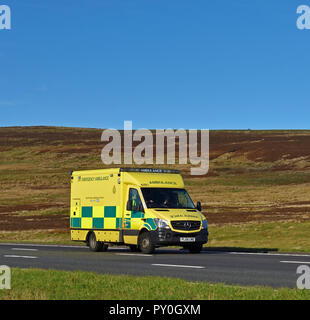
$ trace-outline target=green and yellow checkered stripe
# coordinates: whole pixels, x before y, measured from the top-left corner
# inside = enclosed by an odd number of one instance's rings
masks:
[[[144,218],[145,213],[132,211],[131,213],[131,217],[129,219],[129,217],[124,219],[124,226],[122,226],[126,229],[140,229],[141,227],[141,219],[142,217],[144,221],[143,226],[148,230],[154,230],[158,227],[157,226],[155,223],[153,218]]]
[[[147,230],[152,231],[150,230],[155,230],[157,227],[156,222],[155,224],[154,219],[150,218],[147,218],[145,221],[144,225],[143,225]]]
[[[85,206],[81,208],[81,217],[71,217],[70,224],[71,228],[92,229],[120,229],[122,226],[122,219],[118,211],[119,208],[115,206],[98,206],[94,207],[90,206]]]
[[[131,217],[128,217],[124,218],[124,223],[123,227],[126,229],[130,229],[133,228],[138,227],[137,224],[138,223],[142,220],[139,219],[144,218],[144,214],[143,212],[131,211],[130,216]]]
[[[144,212],[131,211],[130,217],[126,217],[122,222],[121,213],[117,211],[119,210],[119,207],[113,206],[94,206],[96,207],[89,206],[85,206],[81,208],[81,217],[71,217],[70,224],[71,228],[90,229],[113,229],[140,229],[141,224],[141,218],[144,218]],[[153,218],[146,218],[144,222],[143,226],[149,230],[155,230],[157,227]]]

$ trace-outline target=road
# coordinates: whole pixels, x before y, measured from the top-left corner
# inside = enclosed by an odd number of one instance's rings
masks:
[[[310,254],[259,253],[241,252],[228,252],[206,250],[199,254],[190,254],[185,251],[176,249],[157,249],[156,254],[146,255],[138,253],[132,253],[126,248],[112,248],[107,252],[91,253],[86,246],[68,246],[48,245],[0,243],[0,265],[6,265],[10,267],[54,269],[65,270],[76,270],[91,271],[101,273],[138,275],[142,276],[151,275],[182,278],[186,280],[199,281],[219,282],[228,284],[251,285],[263,285],[275,287],[296,287],[297,274],[296,270],[299,265],[305,264],[310,266]]]

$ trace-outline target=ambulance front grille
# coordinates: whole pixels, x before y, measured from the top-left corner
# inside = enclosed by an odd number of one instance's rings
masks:
[[[199,221],[190,221],[187,220],[183,221],[171,221],[171,226],[172,224],[173,229],[177,230],[188,231],[196,230],[200,229],[201,222]]]

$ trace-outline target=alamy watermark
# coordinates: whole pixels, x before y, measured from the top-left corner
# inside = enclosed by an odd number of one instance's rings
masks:
[[[9,267],[5,265],[1,265],[0,268],[0,289],[11,289],[11,271],[10,267]]]
[[[0,30],[10,30],[11,28],[11,10],[9,6],[7,5],[0,5]]]
[[[310,267],[306,265],[301,265],[297,267],[296,273],[301,276],[299,276],[296,283],[298,289],[310,289]]]
[[[306,5],[300,5],[299,7],[298,5],[297,12],[298,16],[296,24],[297,24],[297,28],[301,30],[308,29],[309,31],[310,27],[310,7]]]
[[[207,174],[209,167],[209,130],[203,130],[189,129],[191,130],[179,129],[175,130],[171,129],[157,129],[153,131],[146,129],[132,130],[132,121],[124,121],[123,138],[120,131],[115,129],[108,129],[104,130],[101,137],[101,141],[108,142],[103,148],[101,154],[101,158],[104,164],[126,164],[130,165],[134,163],[138,165],[147,164],[154,165],[152,164],[160,165],[165,164],[165,154],[166,156],[166,164],[192,164],[190,171],[190,175],[203,175]],[[176,146],[178,145],[178,158],[176,156]],[[178,144],[176,142],[178,138]]]

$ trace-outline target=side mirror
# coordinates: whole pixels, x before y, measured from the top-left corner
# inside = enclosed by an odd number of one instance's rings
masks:
[[[144,212],[143,205],[141,204],[137,205],[133,205],[131,210],[135,212]]]
[[[132,204],[132,200],[128,200],[127,202],[126,209],[128,211],[132,211],[132,206],[133,208]]]
[[[197,210],[200,211],[202,210],[201,202],[199,201],[198,200],[196,207]]]

